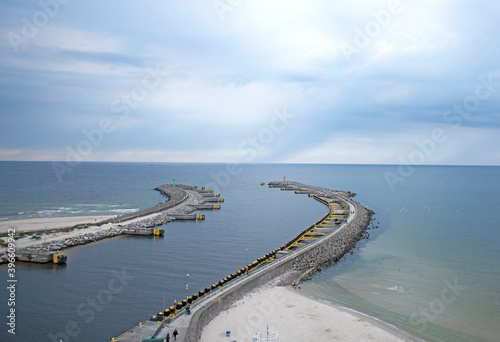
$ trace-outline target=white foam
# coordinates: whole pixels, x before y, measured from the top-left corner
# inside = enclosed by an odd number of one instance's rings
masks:
[[[387,290],[400,292],[404,292],[404,287],[396,285],[394,286],[385,288],[387,289]]]
[[[138,209],[112,209],[114,210],[109,210],[110,212],[125,213],[129,213],[134,212],[140,210]]]

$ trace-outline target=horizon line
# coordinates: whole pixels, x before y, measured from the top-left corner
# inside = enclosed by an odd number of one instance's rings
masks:
[[[113,163],[158,164],[233,164],[237,165],[241,164],[248,165],[262,165],[266,164],[287,165],[347,165],[370,166],[411,166],[415,167],[422,166],[441,166],[486,167],[500,167],[500,164],[497,165],[493,164],[413,164],[409,163],[405,164],[379,163],[327,163],[305,162],[216,162],[198,161],[200,162],[192,161],[99,161],[95,160],[95,161],[90,160],[88,161],[79,161],[78,164],[83,163]],[[58,160],[0,160],[0,162],[38,163],[77,163]]]

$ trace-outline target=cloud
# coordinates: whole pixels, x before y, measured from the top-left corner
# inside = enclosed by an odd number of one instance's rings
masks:
[[[22,151],[0,155],[4,159],[25,155],[27,159],[63,157],[66,146],[75,146],[83,137],[82,131],[93,129],[104,119],[112,119],[117,128],[91,153],[90,160],[146,159],[155,156],[172,161],[227,160],[236,157],[239,144],[267,127],[275,109],[286,107],[297,118],[255,157],[255,162],[280,160],[295,162],[392,163],[412,149],[414,138],[432,131],[432,127],[447,127],[442,114],[472,94],[481,77],[500,74],[498,62],[500,42],[494,38],[499,28],[495,15],[500,8],[499,4],[483,1],[474,4],[462,1],[400,1],[397,13],[393,11],[377,33],[368,37],[367,44],[349,58],[341,51],[342,44],[355,45],[356,37],[387,14],[392,2],[359,0],[346,3],[300,0],[271,2],[262,0],[234,2],[232,9],[224,13],[223,22],[210,1],[202,4],[186,1],[179,3],[152,1],[137,3],[129,0],[103,5],[98,1],[90,0],[85,2],[70,2],[15,53],[7,39],[0,41],[0,116],[2,120],[0,146],[5,151]],[[495,91],[469,116],[460,122],[462,134],[450,134],[450,138],[428,162],[459,164],[475,163],[500,164],[498,153],[483,139],[500,126],[499,103],[500,86],[494,83]],[[21,2],[1,4],[0,33],[5,38],[9,32],[22,32],[23,18],[30,19],[40,8],[37,3]],[[131,107],[126,119],[113,110],[113,104],[140,87],[149,70],[158,66],[168,71],[161,85],[149,90],[144,100]],[[469,157],[466,146],[484,147],[484,157]]]
[[[291,156],[280,161],[290,163],[322,163],[345,164],[414,164],[439,165],[443,164],[458,165],[497,165],[493,161],[497,160],[500,128],[487,128],[459,127],[455,129],[447,125],[422,124],[400,133],[386,134],[382,132],[372,131],[362,135],[346,134],[331,135],[326,141],[316,146],[301,150]],[[435,129],[441,132],[440,139],[433,138]],[[423,158],[413,158],[413,154],[417,154]]]

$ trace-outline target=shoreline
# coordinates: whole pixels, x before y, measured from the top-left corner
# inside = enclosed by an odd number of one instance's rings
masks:
[[[109,215],[94,215],[92,216],[61,216],[46,218],[48,217],[40,218],[18,219],[0,221],[0,233],[6,233],[9,228],[15,227],[17,232],[27,232],[41,230],[59,230],[72,227],[76,225],[85,224],[95,224],[99,222],[111,219],[117,216]]]
[[[108,215],[86,216],[72,216],[45,218],[36,218],[0,221],[0,234],[10,233],[9,229],[13,229],[16,236],[15,247],[18,253],[37,253],[41,252],[48,253],[53,253],[80,245],[90,243],[123,234],[121,228],[125,226],[148,228],[161,225],[174,220],[179,216],[195,211],[198,206],[207,200],[200,193],[204,192],[189,186],[179,184],[177,188],[166,184],[154,189],[169,197],[166,201],[154,207],[119,216]],[[6,260],[6,242],[9,237],[0,237],[0,241],[5,243],[0,248],[0,264]]]
[[[277,285],[275,281],[254,290],[233,303],[227,310],[222,312],[208,323],[204,328],[201,335],[201,342],[222,341],[227,341],[225,331],[231,331],[231,340],[243,340],[248,338],[259,331],[264,331],[268,326],[270,331],[275,331],[279,334],[280,340],[294,340],[303,341],[312,339],[320,341],[332,340],[351,341],[385,341],[389,342],[414,341],[422,341],[395,327],[374,317],[342,307],[334,303],[329,303],[317,298],[311,297],[300,291],[289,286]]]
[[[314,297],[310,295],[299,289],[295,293],[307,299],[314,302],[318,302],[334,308],[338,310],[357,317],[362,320],[387,332],[392,335],[403,339],[403,341],[421,342],[425,342],[425,341],[415,336],[414,336],[393,324],[387,322],[382,319],[367,313],[358,310],[351,307],[346,306],[336,302],[332,302],[322,299],[318,297]]]

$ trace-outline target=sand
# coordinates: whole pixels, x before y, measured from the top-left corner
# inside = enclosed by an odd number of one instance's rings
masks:
[[[0,233],[7,233],[9,229],[15,228],[16,233],[40,230],[46,230],[48,235],[42,234],[40,240],[31,239],[29,236],[22,238],[16,240],[16,248],[22,248],[37,245],[47,242],[61,241],[65,239],[105,230],[116,228],[125,225],[136,223],[140,221],[148,221],[160,215],[160,213],[154,213],[149,215],[114,223],[107,223],[100,226],[95,226],[91,224],[115,217],[116,216],[90,216],[68,217],[34,218],[30,219],[16,220],[0,221]],[[194,211],[191,205],[197,205],[203,203],[203,197],[196,193],[188,191],[188,198],[185,202],[174,207],[161,212],[161,214],[183,214]],[[58,231],[64,228],[72,227],[78,224],[83,224],[90,223],[89,228],[75,230],[68,232]],[[0,238],[5,242],[8,237]],[[51,230],[59,230],[56,232],[51,232]]]
[[[389,342],[413,340],[408,338],[400,331],[374,319],[351,313],[327,303],[304,296],[289,286],[287,287],[267,287],[247,295],[242,299],[238,301],[227,311],[221,313],[204,328],[201,339],[202,342],[231,341],[252,341],[252,336],[260,331],[266,331],[266,327],[278,333],[280,341],[380,341]],[[231,331],[230,337],[226,337],[226,331]]]
[[[40,240],[32,240],[29,236],[22,238],[16,240],[16,248],[23,248],[40,244],[47,242],[54,242],[87,234],[119,227],[125,223],[108,223],[98,226],[90,225],[85,229],[79,229],[68,232],[60,231],[60,229],[71,227],[77,224],[99,222],[115,216],[82,216],[80,217],[64,217],[42,218],[37,218],[21,220],[13,220],[0,222],[0,232],[7,232],[9,228],[15,227],[17,233],[24,231],[47,230],[47,235],[42,234]],[[150,215],[125,221],[127,225],[144,219],[149,219],[159,214],[152,214]],[[51,230],[57,230],[57,232],[51,232]],[[4,241],[8,238],[2,238]]]
[[[48,229],[46,230],[55,229],[59,229],[73,226],[78,224],[99,222],[113,217],[114,216],[80,216],[78,217],[61,217],[39,218],[16,220],[0,221],[0,233],[4,233],[8,231],[9,228],[15,227],[17,232],[30,231]]]

